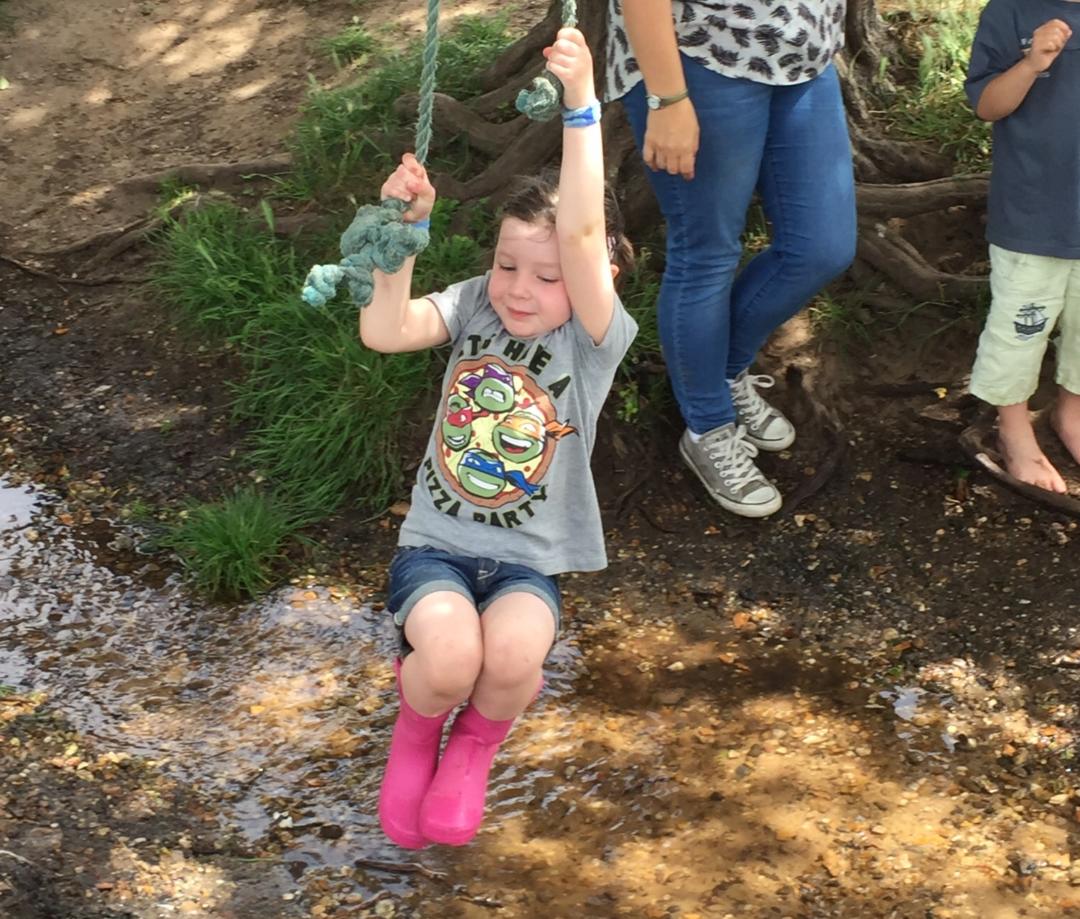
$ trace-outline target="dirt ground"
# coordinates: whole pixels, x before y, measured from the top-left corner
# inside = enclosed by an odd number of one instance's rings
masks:
[[[786,512],[764,523],[733,519],[712,507],[675,461],[676,425],[650,432],[607,421],[596,463],[613,565],[603,575],[569,579],[567,592],[582,695],[605,714],[598,743],[626,754],[617,789],[627,813],[604,822],[612,800],[509,822],[499,855],[450,859],[457,878],[505,893],[502,905],[445,897],[437,881],[422,879],[406,916],[613,916],[1054,916],[1080,914],[1080,788],[1072,771],[1080,696],[1076,520],[1035,507],[969,468],[955,441],[968,405],[961,396],[978,322],[927,306],[907,318],[866,316],[857,335],[823,339],[803,317],[786,326],[765,351],[765,370],[793,367],[843,427],[838,437],[817,423],[795,375],[778,387],[777,398],[803,426],[793,451],[763,461],[789,498]],[[182,163],[252,160],[278,154],[312,75],[333,80],[333,67],[314,46],[358,16],[404,38],[423,27],[417,3],[277,0],[82,0],[76,16],[63,0],[9,0],[0,7],[12,20],[0,35],[0,72],[12,85],[0,94],[0,253],[33,266],[37,254],[140,218],[153,200],[117,187],[123,179]],[[244,434],[228,424],[228,359],[181,338],[166,309],[136,283],[60,284],[0,260],[0,468],[46,486],[71,505],[71,525],[93,540],[102,521],[118,521],[132,504],[212,496],[247,473],[235,455]],[[12,919],[98,919],[182,914],[236,917],[395,915],[356,896],[338,911],[295,904],[279,843],[253,848],[208,829],[221,802],[76,731],[45,704],[23,695],[0,700],[0,899]],[[347,512],[320,532],[323,565],[380,591],[379,569],[393,542],[393,517],[362,523]],[[615,783],[590,742],[563,754],[562,778]],[[613,825],[635,842],[616,878],[603,840]],[[204,891],[226,880],[239,891],[226,911],[200,912]],[[142,276],[147,253],[136,250],[112,268],[127,278]],[[663,767],[665,744],[684,753],[685,776]],[[835,753],[857,763],[839,779],[822,764]],[[629,741],[646,717],[660,747]],[[542,732],[521,741],[522,756],[540,757]],[[906,707],[912,695],[936,701],[915,716]],[[451,16],[485,4],[447,3]],[[754,879],[739,873],[742,863],[764,866]],[[730,867],[707,861],[719,851]]]

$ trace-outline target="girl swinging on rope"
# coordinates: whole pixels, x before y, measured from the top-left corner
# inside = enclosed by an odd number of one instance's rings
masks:
[[[373,301],[360,315],[360,339],[371,349],[393,353],[450,344],[440,406],[390,570],[388,604],[401,635],[401,656],[396,662],[400,703],[379,800],[379,817],[386,835],[400,846],[417,849],[430,843],[464,845],[475,836],[483,817],[489,770],[499,745],[542,686],[542,666],[560,627],[561,604],[557,576],[564,572],[597,570],[607,566],[601,523],[590,467],[597,417],[637,327],[615,294],[614,279],[631,257],[612,198],[605,194],[600,118],[589,48],[577,28],[563,28],[545,53],[548,70],[563,82],[563,157],[557,185],[542,178],[521,179],[502,209],[491,271],[418,299],[409,299],[414,256],[394,275],[375,270]],[[408,153],[382,187],[382,197],[406,201],[405,222],[427,222],[437,193],[417,158]],[[442,757],[438,756],[444,725],[460,703]]]

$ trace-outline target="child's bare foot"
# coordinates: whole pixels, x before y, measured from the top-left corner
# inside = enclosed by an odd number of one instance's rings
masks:
[[[1050,418],[1051,425],[1076,462],[1080,464],[1080,395],[1072,393],[1064,388],[1059,388],[1059,396]]]
[[[999,442],[1007,470],[1012,476],[1020,481],[1057,493],[1066,493],[1067,487],[1061,476],[1045,455],[1037,442],[1026,402],[1015,405],[999,407]]]

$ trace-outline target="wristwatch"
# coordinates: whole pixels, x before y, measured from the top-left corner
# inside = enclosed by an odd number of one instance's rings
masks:
[[[689,97],[689,89],[677,94],[664,97],[649,93],[646,94],[646,101],[647,105],[650,110],[656,110],[661,109],[683,100]]]

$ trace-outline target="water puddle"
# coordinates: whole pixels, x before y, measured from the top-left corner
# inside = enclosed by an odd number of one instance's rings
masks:
[[[224,816],[216,832],[258,845],[280,844],[300,896],[354,899],[386,891],[417,917],[487,916],[496,903],[509,915],[667,916],[672,915],[874,915],[882,903],[933,905],[947,887],[979,916],[999,893],[983,883],[986,872],[1005,870],[1016,827],[992,827],[980,810],[970,843],[957,835],[959,804],[941,744],[956,743],[956,733],[937,733],[942,699],[916,686],[874,687],[849,660],[815,655],[795,641],[719,627],[711,609],[696,618],[656,609],[645,615],[622,611],[610,592],[568,597],[571,626],[550,659],[544,695],[515,731],[495,768],[486,827],[469,849],[404,853],[385,842],[374,815],[378,784],[396,704],[389,666],[397,641],[387,616],[371,607],[363,586],[308,583],[283,589],[253,604],[222,606],[193,599],[174,575],[154,585],[136,575],[143,563],[132,551],[113,559],[101,546],[131,546],[131,535],[99,524],[89,540],[67,523],[60,501],[0,479],[0,683],[47,693],[50,706],[111,749],[144,757],[211,796]],[[855,874],[875,879],[862,900],[841,879]],[[939,752],[923,760],[905,755],[933,741]]]

